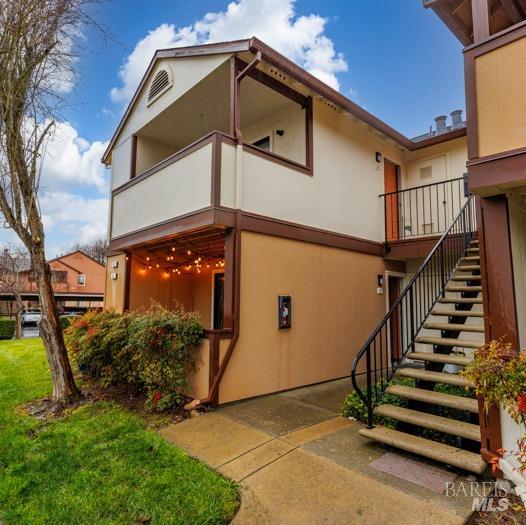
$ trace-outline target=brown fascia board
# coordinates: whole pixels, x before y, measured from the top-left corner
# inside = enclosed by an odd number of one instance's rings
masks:
[[[170,49],[158,50],[152,59],[102,158],[103,163],[108,164],[109,155],[156,61],[162,58],[170,58],[200,56],[216,54],[245,52],[249,51],[255,54],[260,51],[264,61],[278,68],[304,85],[386,136],[408,150],[413,151],[429,146],[454,139],[466,135],[466,128],[461,128],[420,141],[414,141],[408,138],[387,124],[320,80],[255,37],[250,39]]]

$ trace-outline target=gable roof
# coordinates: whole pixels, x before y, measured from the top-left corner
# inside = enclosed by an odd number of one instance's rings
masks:
[[[64,254],[47,261],[49,265],[49,263],[55,262],[57,261],[68,266],[73,269],[79,273],[81,273],[80,271],[72,266],[68,263],[64,262],[63,259],[72,255],[77,254],[77,253],[90,260],[105,268],[105,266],[95,259],[87,254],[80,250],[74,250],[74,251]]]
[[[102,158],[102,162],[108,164],[109,155],[113,147],[132,111],[147,80],[157,61],[166,58],[177,58],[241,52],[261,53],[263,61],[278,68],[305,86],[383,134],[410,151],[412,151],[466,135],[466,128],[458,128],[423,140],[415,141],[407,137],[317,78],[257,38],[253,37],[248,39],[226,42],[185,47],[157,50],[154,55],[133,96]]]

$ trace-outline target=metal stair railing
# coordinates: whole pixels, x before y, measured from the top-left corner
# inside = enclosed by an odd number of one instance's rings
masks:
[[[354,358],[351,376],[354,389],[367,408],[368,427],[373,428],[373,412],[389,382],[409,351],[414,351],[416,337],[438,299],[444,295],[446,286],[461,259],[466,253],[471,241],[476,235],[477,228],[474,197],[470,195],[458,214],[401,293],[396,301]]]

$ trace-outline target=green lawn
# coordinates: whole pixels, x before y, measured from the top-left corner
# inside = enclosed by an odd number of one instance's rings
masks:
[[[50,390],[49,372],[40,338],[20,341],[0,341],[0,523],[11,524],[58,524],[63,525],[130,524],[211,524],[228,523],[238,507],[238,497],[235,484],[226,480],[166,442],[153,431],[147,429],[138,417],[111,403],[97,402],[85,405],[51,424],[44,424],[17,411],[16,407],[30,400],[47,396]]]

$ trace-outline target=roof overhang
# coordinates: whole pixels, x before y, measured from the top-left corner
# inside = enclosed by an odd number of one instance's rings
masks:
[[[166,58],[177,58],[203,56],[218,54],[250,52],[255,55],[260,52],[263,61],[279,69],[316,94],[325,99],[374,129],[407,150],[412,151],[458,138],[466,135],[466,128],[462,127],[421,141],[413,141],[401,133],[361,107],[266,44],[255,37],[250,39],[161,50],[156,51],[109,144],[102,158],[102,163],[109,164],[110,154],[147,80],[157,61]]]
[[[486,29],[489,35],[493,35],[526,19],[526,0],[476,0],[482,7],[487,1],[487,17],[484,10],[479,9],[473,17],[472,0],[423,0],[424,8],[431,8],[463,45],[468,46],[474,43],[474,17],[476,24],[480,23],[477,17],[486,17]]]

